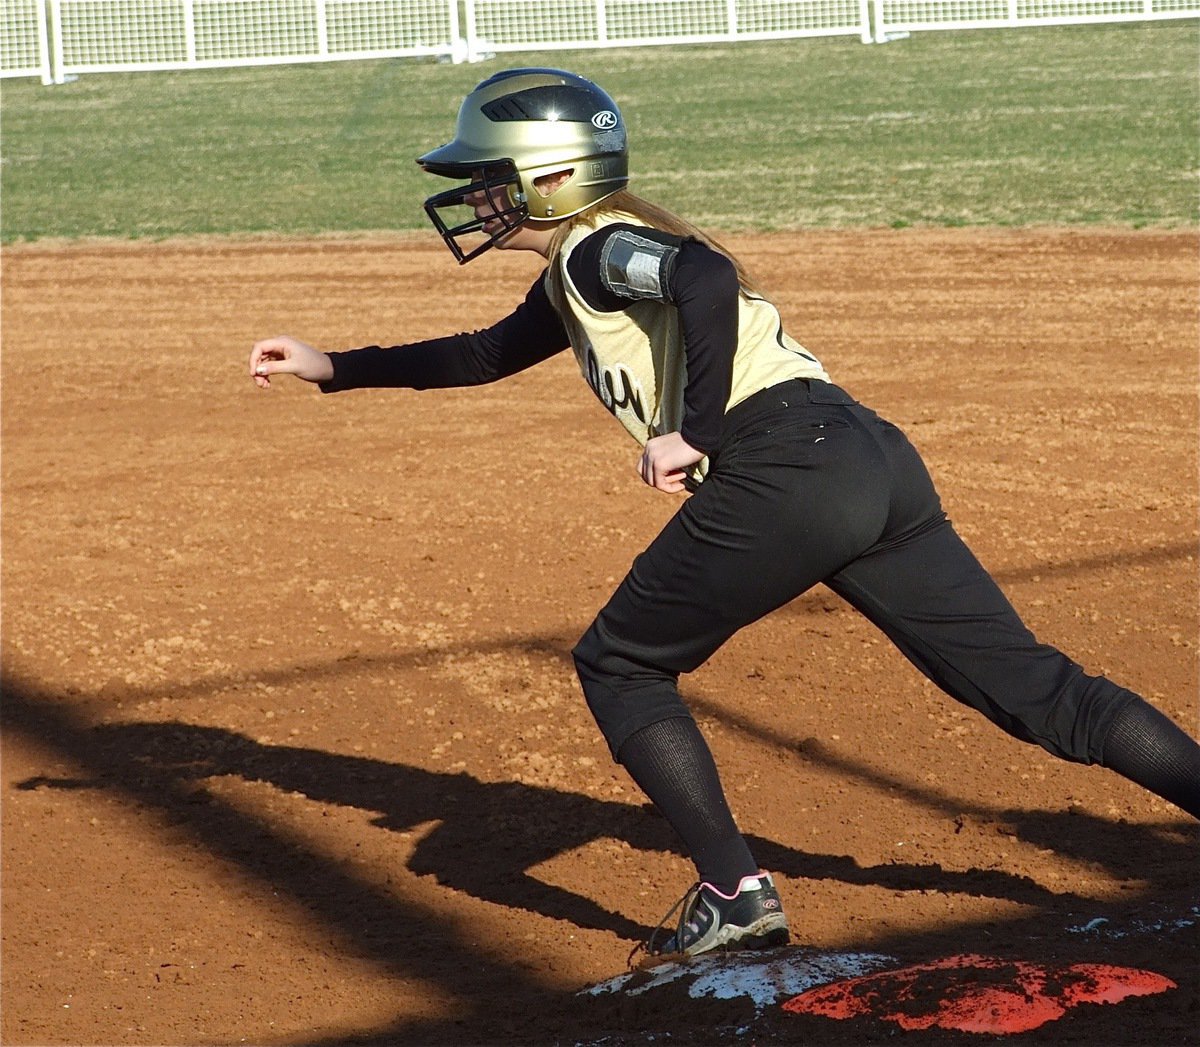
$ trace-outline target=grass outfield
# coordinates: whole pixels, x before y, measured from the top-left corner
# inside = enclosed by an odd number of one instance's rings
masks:
[[[927,33],[880,47],[839,39],[513,55],[462,67],[412,59],[170,73],[96,74],[56,88],[10,79],[3,90],[2,238],[8,242],[46,237],[156,237],[202,233],[304,233],[424,228],[421,200],[442,184],[418,171],[412,158],[451,137],[458,100],[479,80],[508,65],[559,65],[590,75],[616,95],[630,125],[635,189],[713,228],[735,230],[803,227],[1081,223],[1176,226],[1197,224],[1200,162],[1200,23],[1190,21],[1036,29]]]

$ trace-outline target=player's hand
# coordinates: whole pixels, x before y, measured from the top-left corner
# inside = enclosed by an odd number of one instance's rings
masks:
[[[333,379],[333,363],[328,355],[301,341],[289,336],[280,336],[259,341],[254,344],[249,362],[250,374],[257,385],[264,389],[270,387],[270,376],[274,374],[291,374],[306,381],[316,383]]]
[[[663,492],[675,493],[685,489],[684,480],[687,468],[699,462],[705,457],[705,453],[694,448],[684,440],[677,431],[648,439],[638,463],[638,472],[645,483]]]

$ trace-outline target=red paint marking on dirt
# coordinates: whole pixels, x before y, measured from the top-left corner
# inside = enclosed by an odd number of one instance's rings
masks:
[[[848,979],[802,993],[781,1005],[790,1013],[819,1015],[840,1020],[869,1015],[912,1031],[936,1027],[976,1033],[1007,1034],[1028,1031],[1061,1017],[1067,1010],[1082,1003],[1115,1003],[1128,997],[1160,993],[1176,987],[1174,981],[1153,972],[1098,964],[1078,964],[1060,967],[974,955],[961,955],[897,970]]]

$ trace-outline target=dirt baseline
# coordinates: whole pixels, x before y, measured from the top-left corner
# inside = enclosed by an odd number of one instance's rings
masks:
[[[5,250],[3,300],[3,1043],[8,1044],[636,1043],[894,1042],[894,1025],[773,1012],[749,1019],[740,1002],[582,997],[576,991],[623,972],[630,948],[692,880],[672,835],[606,753],[573,680],[569,649],[637,554],[679,504],[638,482],[635,450],[563,357],[487,389],[322,395],[293,381],[261,394],[244,373],[251,341],[286,330],[326,347],[406,341],[491,323],[519,300],[537,267],[498,253],[459,271],[441,245],[425,237],[18,246]],[[1197,232],[905,230],[728,238],[780,304],[789,328],[854,394],[903,427],[925,454],[951,516],[1037,634],[1197,730]],[[745,631],[681,686],[714,749],[739,823],[778,882],[802,947],[884,953],[915,965],[955,954],[1147,968],[1179,988],[1115,1006],[1081,1006],[1021,1041],[1114,1044],[1200,1043],[1196,868],[1200,833],[1188,817],[1101,769],[1068,765],[1014,741],[934,691],[868,624],[820,588]],[[979,1036],[929,1031],[920,1042],[979,1043]]]

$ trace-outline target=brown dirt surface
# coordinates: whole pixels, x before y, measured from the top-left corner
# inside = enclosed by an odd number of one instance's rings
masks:
[[[693,878],[668,828],[608,756],[579,694],[568,652],[635,556],[680,503],[635,478],[636,448],[596,402],[566,356],[482,390],[318,392],[291,379],[257,391],[245,371],[251,341],[286,330],[326,347],[405,341],[490,324],[520,299],[537,266],[496,252],[460,271],[432,236],[343,240],[37,244],[8,247],[3,264],[3,1043],[8,1044],[487,1044],[995,1042],[961,1032],[906,1033],[866,1016],[843,1022],[685,995],[576,995],[625,970],[628,953]],[[780,304],[788,326],[854,394],[905,428],[926,456],[952,518],[1039,636],[1139,692],[1194,733],[1197,727],[1197,251],[1196,231],[906,230],[730,237]],[[1088,1005],[1019,1038],[1029,1043],[1200,1044],[1196,822],[1107,771],[1054,761],[937,694],[864,620],[819,588],[741,633],[681,687],[713,747],[738,821],[778,880],[800,949],[884,953],[910,965],[968,953],[1051,965],[1104,964],[1155,971],[1179,988],[1115,1005]]]

